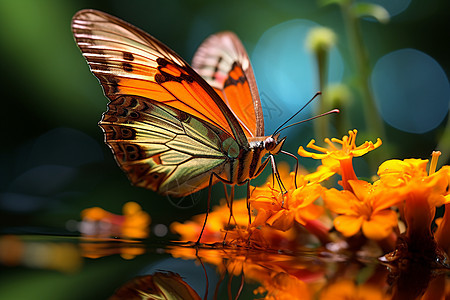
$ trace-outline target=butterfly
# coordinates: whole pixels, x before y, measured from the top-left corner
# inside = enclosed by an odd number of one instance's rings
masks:
[[[261,102],[249,58],[240,40],[232,32],[222,32],[211,36],[202,43],[194,56],[192,67],[171,49],[147,33],[120,19],[103,12],[87,9],[76,13],[72,21],[72,31],[77,44],[88,63],[91,71],[101,83],[104,93],[109,99],[108,107],[99,124],[105,134],[105,141],[113,151],[116,161],[134,185],[150,189],[163,195],[182,197],[211,186],[220,181],[233,186],[247,184],[261,173],[270,161],[274,168],[273,156],[281,152],[285,139],[276,134],[264,137],[264,122]],[[208,207],[211,193],[209,188]]]

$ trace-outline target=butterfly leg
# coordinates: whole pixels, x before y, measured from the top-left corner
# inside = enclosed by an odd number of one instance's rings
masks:
[[[287,191],[282,181],[277,168],[274,156],[270,154],[269,158],[270,158],[273,174],[276,179],[281,191],[282,195],[286,194],[287,192]],[[284,205],[284,200],[283,203]]]
[[[248,214],[248,219],[249,217],[248,224],[248,229],[250,228],[251,222],[251,212],[249,199],[250,197],[250,182],[251,181],[247,180],[247,191],[246,202]]]
[[[289,152],[287,152],[283,150],[280,151],[280,152],[289,156],[293,157],[296,161],[295,171],[295,175],[294,180],[295,188],[297,188],[297,177],[299,166],[299,161],[297,157],[291,153]]]
[[[253,231],[250,230],[251,226],[251,209],[249,200],[250,196],[250,180],[247,180],[247,191],[246,202],[248,214],[248,220],[247,233],[248,231],[247,245],[250,245],[250,241]]]
[[[220,176],[213,172],[214,173],[211,173],[209,180],[208,191],[207,208],[204,222],[201,232],[197,241],[195,244],[196,246],[200,244],[200,241],[204,231],[209,213],[211,205],[211,198],[212,192],[213,178],[214,176],[221,181],[226,184],[233,185],[233,183],[220,177]]]
[[[214,173],[213,172],[210,176],[209,180],[208,193],[207,204],[207,208],[204,223],[201,230],[200,234],[196,243],[195,244],[196,246],[200,244],[200,241],[204,231],[207,221],[210,209],[211,198],[212,188],[213,176],[218,176]]]
[[[231,188],[229,196],[226,188],[226,184],[224,183],[225,192],[226,194],[226,198],[227,204],[230,210],[230,213],[223,241],[223,244],[225,244],[226,236],[227,238],[228,231],[230,227],[230,223],[232,218],[234,219],[233,212],[234,191],[235,186],[231,184]],[[236,226],[237,226],[237,223],[235,219],[234,221]]]

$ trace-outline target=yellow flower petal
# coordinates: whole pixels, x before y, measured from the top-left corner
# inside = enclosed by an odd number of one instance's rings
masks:
[[[257,209],[257,213],[255,218],[252,222],[252,227],[255,227],[264,226],[269,217],[273,214],[272,213],[262,208]]]
[[[293,225],[294,218],[294,214],[292,211],[284,210],[280,210],[275,214],[270,217],[266,222],[266,223],[274,228],[282,231],[286,231],[292,227]]]
[[[323,195],[323,198],[327,207],[334,212],[340,214],[348,214],[350,215],[355,213],[351,206],[351,201],[359,201],[354,195],[354,194],[347,190],[339,191],[333,188],[325,191]]]
[[[336,163],[332,166],[332,168],[322,165],[319,166],[315,172],[308,174],[303,177],[305,181],[312,183],[319,183],[329,178],[339,171],[340,166],[339,162],[333,159],[332,161]],[[325,160],[323,158],[322,162]]]
[[[349,237],[354,235],[360,231],[363,221],[364,220],[362,216],[352,216],[342,215],[335,218],[334,223],[335,228],[340,232],[346,237]]]
[[[367,201],[372,190],[372,184],[369,183],[363,180],[349,180],[348,182],[350,185],[356,197],[357,198],[361,201]]]
[[[395,212],[391,210],[384,210],[376,213],[371,216],[370,220],[365,221],[362,225],[362,229],[363,233],[367,238],[375,240],[380,240],[385,238],[392,232],[392,228],[397,224],[397,216]]]
[[[305,187],[295,189],[292,193],[290,201],[290,209],[305,207],[312,204],[313,202],[319,198],[324,189],[321,185],[317,184],[312,184],[314,185],[303,186]]]
[[[323,141],[329,146],[326,148],[315,145],[315,140],[311,140],[307,147],[322,153],[316,153],[307,151],[302,147],[299,148],[298,153],[300,156],[307,157],[311,157],[315,159],[324,159],[330,157],[338,160],[347,159],[351,159],[352,157],[356,157],[361,156],[379,147],[382,143],[379,138],[375,144],[371,142],[366,141],[365,143],[359,146],[356,146],[356,140],[357,130],[356,129],[349,131],[349,135],[343,136],[342,140],[334,138],[330,139],[327,138]],[[341,144],[341,149],[335,146],[335,144]]]
[[[304,207],[306,208],[297,209],[295,213],[295,220],[300,224],[304,226],[306,224],[305,220],[314,220],[320,217],[324,212],[324,208],[322,206],[314,205],[315,204]]]

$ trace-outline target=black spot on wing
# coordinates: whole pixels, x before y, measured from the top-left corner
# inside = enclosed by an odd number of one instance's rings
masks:
[[[218,72],[219,68],[219,66],[223,58],[221,57],[222,56],[218,57],[217,63],[216,63],[214,71],[214,74]]]
[[[241,76],[237,78],[234,78],[232,77],[230,75],[224,83],[224,88],[228,87],[229,86],[237,86],[238,84],[242,84],[246,82],[246,80],[245,76]],[[236,62],[235,62],[232,67],[231,70],[233,70],[236,66],[237,68]]]
[[[123,59],[129,61],[133,61],[134,59],[134,57],[132,53],[128,52],[123,52]]]
[[[160,57],[158,57],[156,61],[158,65],[163,67],[168,66],[166,65],[170,63],[165,59]]]
[[[159,84],[161,84],[168,81],[174,81],[180,83],[184,81],[191,83],[194,81],[194,78],[188,74],[187,70],[185,68],[178,65],[175,65],[167,60],[163,58],[159,57],[156,61],[158,64],[158,68],[159,73],[155,74],[155,81]],[[168,65],[172,65],[172,67],[179,70],[180,72],[180,76],[176,76],[163,70],[166,67],[168,67]]]
[[[127,62],[123,62],[122,65],[123,69],[127,72],[131,72],[133,71],[133,67],[132,64],[131,64]]]
[[[155,74],[154,78],[156,83],[161,84],[167,81],[165,77],[166,76],[161,75],[163,74],[158,73],[156,74]]]
[[[138,104],[138,100],[137,102],[136,98],[131,98],[130,102],[129,107],[133,107],[133,108],[137,106]]]

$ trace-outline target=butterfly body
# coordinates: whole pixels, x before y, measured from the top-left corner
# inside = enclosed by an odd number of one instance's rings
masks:
[[[267,157],[279,153],[285,140],[275,136],[264,136],[264,125],[262,111],[255,80],[248,57],[242,45],[234,34],[226,32],[213,35],[201,45],[193,61],[194,70],[180,57],[165,45],[141,30],[117,18],[96,10],[82,10],[73,17],[72,28],[75,39],[88,63],[93,74],[99,79],[105,94],[110,100],[107,110],[99,123],[105,134],[105,141],[111,148],[119,165],[125,172],[133,184],[154,190],[161,194],[179,197],[191,194],[219,181],[234,185],[241,185],[260,174],[269,161]]]

